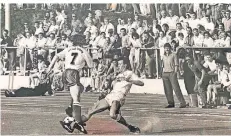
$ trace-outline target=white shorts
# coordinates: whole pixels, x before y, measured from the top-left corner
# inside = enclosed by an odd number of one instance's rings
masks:
[[[111,107],[113,101],[120,101],[122,107],[123,103],[124,105],[125,98],[124,94],[120,93],[112,93],[108,94],[105,98],[105,99]]]

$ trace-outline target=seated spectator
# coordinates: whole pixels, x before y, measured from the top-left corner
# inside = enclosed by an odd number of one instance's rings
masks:
[[[178,43],[180,47],[183,47],[184,45],[184,40],[185,42],[184,37],[183,33],[178,33]]]
[[[214,42],[209,33],[209,32],[206,31],[204,34],[203,47],[214,47]]]
[[[48,36],[52,33],[55,33],[53,34],[58,35],[59,27],[60,26],[56,25],[56,21],[54,20],[55,19],[51,20],[51,26],[49,28],[48,33],[47,31],[46,36]]]
[[[41,30],[40,31],[40,26],[39,21],[36,21],[34,25],[35,32],[34,35],[38,36],[38,34],[39,34]]]
[[[224,32],[220,32],[219,36],[220,40],[220,46],[223,47],[230,47],[230,37],[228,37],[226,32],[222,31]]]
[[[72,18],[71,25],[72,34],[70,35],[82,34],[84,31],[84,26],[81,21],[81,20],[78,19],[75,14],[72,14]]]
[[[108,37],[108,33],[109,29],[112,29],[114,33],[115,31],[114,25],[110,23],[108,18],[104,18],[104,23],[100,28],[100,32],[105,32],[106,33],[106,37]]]
[[[62,37],[61,43],[58,45],[61,47],[65,47],[63,48],[70,47],[74,44],[68,39],[68,38],[66,34],[62,34],[61,39]]]
[[[211,105],[212,106],[217,106],[217,94],[219,89],[222,89],[222,82],[227,71],[228,71],[227,66],[224,65],[224,68],[223,65],[221,63],[217,62],[216,61],[217,67],[216,72],[218,75],[218,80],[214,81],[213,83],[208,85],[207,92],[207,103]]]
[[[84,21],[84,25],[87,27],[95,23],[92,22],[94,22],[92,13],[90,12],[89,12],[87,17]]]
[[[176,35],[179,40],[178,34],[181,33],[183,34],[184,38],[186,37],[187,33],[185,29],[184,30],[181,23],[177,23],[176,26]]]
[[[71,33],[71,29],[69,25],[64,25],[64,29],[61,30],[61,34],[64,34],[68,36],[66,37],[70,37],[72,32]]]
[[[193,36],[192,29],[191,27],[187,27],[186,32],[187,30],[187,35],[185,39],[185,42],[186,46],[193,46],[194,44],[194,40]]]
[[[91,38],[94,39],[98,36],[98,30],[96,26],[95,27],[92,20],[88,22],[88,25],[84,33],[85,36],[87,32],[90,32],[91,34]]]
[[[220,40],[217,33],[214,33],[213,36],[214,43],[214,47],[221,47],[220,42]]]
[[[207,70],[207,73],[211,75],[215,73],[216,71],[217,66],[214,59],[212,57],[210,53],[207,53],[204,55],[205,59],[204,58],[205,62],[203,65]]]

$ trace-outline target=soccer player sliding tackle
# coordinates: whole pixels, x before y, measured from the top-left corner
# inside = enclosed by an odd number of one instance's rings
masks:
[[[86,134],[87,133],[81,120],[81,110],[80,99],[80,95],[83,91],[84,87],[83,86],[80,82],[80,77],[79,72],[85,65],[87,62],[88,67],[91,68],[93,67],[93,61],[92,59],[86,50],[80,47],[74,46],[65,49],[54,57],[48,69],[48,73],[51,70],[58,59],[65,59],[65,70],[63,73],[63,82],[68,88],[70,92],[72,99],[72,105],[73,113],[72,113],[75,120],[70,124],[66,124],[62,121],[60,121],[61,125],[69,132],[73,132],[75,128],[82,132]]]
[[[142,86],[145,84],[137,78],[139,77],[132,72],[133,71],[128,70],[128,68],[127,64],[124,63],[124,60],[120,59],[118,63],[120,69],[120,73],[117,76],[115,80],[116,80],[116,82],[113,87],[113,89],[110,93],[106,95],[106,97],[102,99],[97,101],[95,105],[90,109],[86,115],[82,115],[82,122],[87,122],[94,114],[99,113],[107,109],[111,110],[110,111],[110,117],[115,120],[119,123],[122,124],[128,128],[130,132],[136,133],[140,133],[140,129],[127,123],[125,119],[122,116],[120,110],[121,106],[124,104],[126,95],[128,94],[133,84],[135,85]],[[70,115],[70,113],[68,113],[66,114]]]

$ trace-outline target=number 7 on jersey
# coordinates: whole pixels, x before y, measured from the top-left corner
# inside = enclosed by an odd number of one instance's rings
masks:
[[[72,53],[71,56],[73,56],[72,60],[70,64],[75,65],[75,61],[77,56],[78,56],[78,53]]]

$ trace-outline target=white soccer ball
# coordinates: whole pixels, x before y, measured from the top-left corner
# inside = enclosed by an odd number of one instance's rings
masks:
[[[67,117],[65,118],[64,118],[63,122],[66,124],[70,124],[76,120],[72,117]]]

